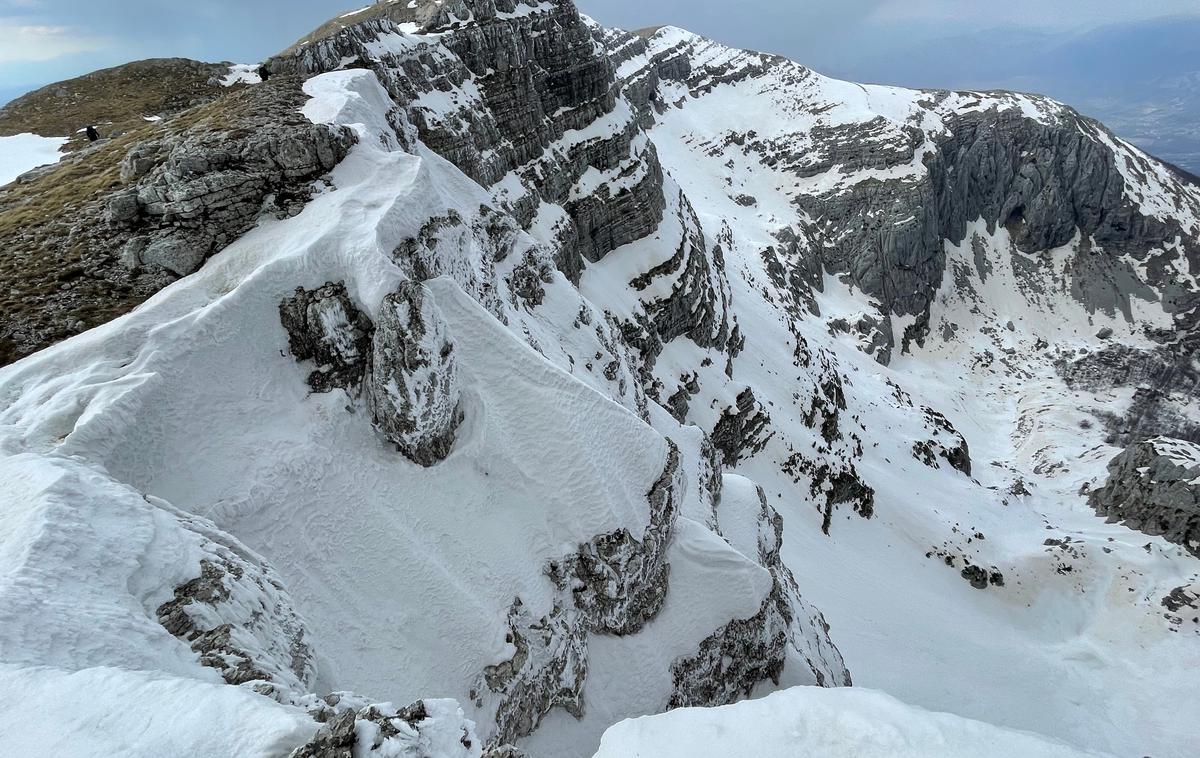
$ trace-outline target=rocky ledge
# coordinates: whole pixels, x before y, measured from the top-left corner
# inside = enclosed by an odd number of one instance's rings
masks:
[[[1182,547],[1200,558],[1200,445],[1166,437],[1156,437],[1132,445],[1109,463],[1107,484],[1090,494],[1089,501],[1090,506],[1111,522],[1119,522],[1148,534],[1159,536]]]
[[[0,344],[0,366],[128,312],[176,278],[193,272],[210,256],[254,226],[262,215],[289,216],[299,212],[309,197],[314,182],[340,162],[354,142],[350,131],[312,124],[299,111],[307,100],[298,77],[282,77],[261,85],[230,90],[182,112],[175,113],[74,152],[55,166],[37,170],[0,189]]]

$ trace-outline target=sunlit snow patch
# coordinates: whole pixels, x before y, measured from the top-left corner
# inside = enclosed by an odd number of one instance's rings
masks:
[[[221,85],[227,87],[237,84],[258,84],[262,81],[258,72],[259,64],[235,64],[231,66],[228,74],[220,80]]]
[[[622,722],[607,730],[596,758],[624,758],[628,756],[655,756],[659,758],[711,758],[749,754],[761,758],[792,758],[796,756],[820,756],[824,758],[931,758],[938,756],[972,756],[976,758],[1079,758],[1103,754],[1078,751],[1060,742],[1026,732],[1003,729],[986,723],[912,707],[883,693],[859,688],[821,688],[797,687],[764,698],[719,708],[691,708]]]
[[[64,137],[44,137],[29,133],[24,133],[13,136],[0,137],[0,186],[8,184],[22,174],[40,166],[56,163],[63,157],[60,151],[69,138]]]

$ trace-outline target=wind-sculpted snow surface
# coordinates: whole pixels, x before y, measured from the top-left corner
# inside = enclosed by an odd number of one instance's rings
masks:
[[[660,758],[724,758],[735,755],[751,755],[761,758],[791,758],[800,754],[829,758],[932,758],[936,756],[971,756],[979,758],[1070,758],[1101,757],[1099,753],[1079,751],[1059,742],[942,713],[929,712],[906,705],[882,693],[855,688],[834,690],[791,689],[762,699],[721,708],[702,709],[691,708],[624,722],[607,731],[595,758],[622,758],[645,755]]]
[[[539,245],[504,214],[483,189],[416,139],[374,73],[360,69],[317,76],[306,83],[308,118],[354,129],[358,143],[299,216],[262,224],[135,313],[7,369],[0,380],[5,507],[14,520],[1,551],[16,582],[4,584],[6,622],[0,637],[6,663],[90,676],[104,666],[160,673],[180,680],[241,686],[267,703],[248,719],[276,713],[294,725],[274,750],[308,756],[395,752],[420,743],[430,756],[473,756],[536,736],[550,743],[530,755],[586,755],[613,721],[666,707],[674,685],[670,666],[734,618],[754,620],[772,588],[754,555],[744,556],[706,527],[679,515],[714,512],[711,450],[644,397],[641,370],[614,319],[582,297]],[[795,666],[800,681],[816,681],[798,643],[772,658],[774,667]],[[456,695],[463,710],[430,705],[430,693]],[[838,656],[820,676],[840,682],[846,669]],[[195,734],[196,748],[234,756],[234,748],[204,742]],[[123,689],[96,695],[116,709]],[[148,737],[133,752],[151,756],[155,740]],[[163,736],[160,744],[187,744],[188,735]],[[827,641],[825,627],[804,630]]]
[[[682,706],[716,706],[794,686],[859,684],[998,727],[933,716],[869,694],[827,697],[800,689],[760,707],[797,702],[798,724],[842,747],[919,752],[943,739],[963,753],[1047,754],[1058,746],[1014,729],[1120,755],[1190,756],[1200,704],[1195,697],[1200,576],[1185,500],[1195,476],[1178,460],[1200,427],[1194,396],[1200,191],[1067,107],[1024,94],[917,92],[836,82],[780,58],[733,50],[672,27],[633,34],[597,27],[565,0],[380,3],[337,19],[266,63],[267,82],[248,84],[247,103],[288,83],[301,88],[280,154],[298,158],[277,214],[255,188],[179,279],[132,313],[0,370],[0,672],[44,712],[28,731],[49,741],[63,712],[85,715],[55,746],[77,751],[88,730],[136,729],[128,754],[266,755],[584,758],[613,723]],[[127,229],[134,265],[140,236],[174,238],[152,201]],[[151,188],[194,161],[140,162],[135,150],[127,167]],[[184,196],[238,170],[219,159],[184,184]],[[209,729],[163,690],[195,696],[223,728]],[[21,754],[31,739],[0,727],[0,752]],[[630,750],[627,724],[601,750]],[[338,142],[325,161],[309,140]],[[110,728],[94,714],[120,711]]]

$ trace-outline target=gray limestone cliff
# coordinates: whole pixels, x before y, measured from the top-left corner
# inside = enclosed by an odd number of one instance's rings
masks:
[[[1132,445],[1109,463],[1107,480],[1103,486],[1090,494],[1088,503],[1101,515],[1147,534],[1161,536],[1200,557],[1200,445],[1166,437],[1156,437]]]
[[[264,212],[285,216],[297,214],[311,194],[311,182],[327,173],[344,158],[354,140],[351,131],[314,124],[297,111],[305,99],[296,81],[281,81],[251,89],[255,102],[247,104],[246,114],[223,127],[214,121],[204,127],[134,144],[120,165],[120,178],[123,188],[107,198],[105,222],[129,236],[120,258],[128,268],[157,267],[182,277],[195,271],[207,258],[253,227]]]
[[[1200,200],[1183,179],[1122,145],[1104,126],[1046,98],[1005,93],[957,93],[930,91],[921,93],[914,113],[907,117],[818,126],[790,137],[764,136],[752,129],[726,134],[718,148],[733,148],[762,163],[763,169],[793,176],[798,183],[823,175],[834,179],[827,188],[797,193],[791,199],[797,213],[791,255],[774,255],[778,280],[794,291],[796,300],[812,304],[809,291],[822,285],[812,277],[813,262],[879,300],[882,322],[839,327],[863,333],[865,349],[887,364],[893,349],[923,342],[929,335],[928,312],[946,271],[945,245],[965,242],[970,224],[980,218],[991,232],[1006,229],[1016,250],[1033,256],[1082,240],[1064,282],[1071,295],[1090,310],[1131,316],[1131,297],[1156,302],[1175,319],[1175,333],[1159,335],[1181,355],[1197,346],[1200,292],[1172,275],[1168,261],[1182,254],[1194,267],[1200,264],[1200,246],[1178,221],[1145,211],[1144,205],[1168,204],[1182,216],[1200,214]],[[669,109],[688,107],[687,98],[702,99],[720,85],[764,81],[795,92],[796,105],[816,115],[837,103],[804,100],[806,88],[820,87],[821,76],[783,58],[724,48],[694,35],[649,31],[635,35],[613,30],[597,30],[621,65],[623,94],[635,105],[644,124],[654,124]],[[1163,198],[1130,197],[1129,180],[1159,182]],[[892,316],[917,317],[901,334],[894,333]],[[844,183],[839,179],[866,172],[872,178]]]
[[[496,196],[498,201],[525,229],[535,224],[542,203],[561,207],[566,213],[554,223],[552,234],[558,267],[576,281],[585,260],[597,261],[616,248],[652,233],[664,213],[663,177],[653,144],[646,140],[636,120],[618,100],[618,87],[613,66],[572,3],[562,0],[536,5],[515,0],[459,0],[445,5],[422,0],[411,8],[391,7],[366,14],[353,26],[329,28],[264,64],[273,75],[297,74],[308,76],[344,67],[347,60],[374,69],[425,145],[444,156]],[[437,32],[436,38],[400,38],[395,23],[416,23],[423,32]],[[585,180],[589,171],[600,178]]]

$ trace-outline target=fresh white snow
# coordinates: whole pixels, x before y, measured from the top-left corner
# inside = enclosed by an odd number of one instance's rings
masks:
[[[559,273],[547,287],[545,309],[565,315],[542,324],[527,312],[511,310],[507,328],[462,289],[471,279],[442,277],[427,284],[454,340],[466,415],[450,458],[431,470],[410,463],[376,435],[364,410],[342,392],[310,394],[279,322],[278,303],[295,289],[345,279],[352,298],[370,313],[404,277],[389,253],[433,216],[453,208],[469,219],[488,195],[433,152],[402,152],[386,119],[391,104],[373,73],[351,69],[307,81],[305,114],[314,121],[351,125],[363,138],[331,176],[336,189],[321,193],[293,220],[265,222],[208,262],[200,272],[171,286],[129,315],[0,370],[0,494],[6,515],[1,528],[0,645],[6,660],[24,667],[51,664],[73,673],[105,665],[212,683],[218,677],[158,623],[153,612],[200,565],[199,539],[181,518],[231,533],[275,567],[304,617],[319,658],[314,691],[350,690],[404,705],[422,697],[457,696],[472,717],[475,706],[465,699],[484,667],[512,657],[505,614],[517,596],[535,617],[550,613],[554,594],[544,566],[597,535],[625,528],[640,534],[648,520],[647,492],[662,472],[669,451],[664,438],[624,405],[627,390],[551,351],[535,352],[528,339],[590,355],[604,326],[573,330],[569,321],[588,305]],[[643,634],[594,642],[589,692],[613,692],[583,720],[539,733],[550,756],[584,755],[612,722],[658,708],[669,697],[669,666],[726,621],[755,614],[771,584],[765,571],[700,525],[681,519],[672,549],[672,591],[666,608]],[[220,745],[211,755],[241,755]]]
[[[779,432],[764,451],[735,469],[763,487],[786,521],[784,554],[807,598],[823,610],[858,685],[880,689],[918,706],[1048,735],[1100,752],[1186,757],[1190,723],[1199,722],[1200,648],[1193,633],[1176,633],[1163,615],[1160,598],[1200,577],[1200,565],[1175,545],[1101,520],[1088,508],[1080,487],[1102,485],[1106,463],[1117,453],[1088,412],[1092,407],[1120,410],[1131,398],[1110,392],[1101,397],[1070,391],[1052,369],[1053,354],[1034,349],[1039,337],[1062,349],[1098,348],[1097,330],[1110,326],[1122,342],[1145,345],[1141,324],[1167,326],[1171,321],[1157,302],[1132,301],[1133,317],[1084,310],[1062,283],[1073,246],[1052,253],[1042,290],[1017,286],[1013,251],[1005,231],[973,226],[963,247],[947,246],[947,272],[931,317],[935,336],[944,321],[959,326],[958,337],[896,358],[887,369],[859,351],[850,337],[829,338],[828,319],[878,311],[871,299],[830,277],[818,299],[822,315],[793,323],[810,345],[831,348],[848,379],[846,412],[865,447],[859,474],[876,490],[875,517],[868,522],[842,508],[825,537],[804,477],[796,481],[780,472],[792,449],[805,450],[822,441],[804,423],[793,397],[807,379],[793,364],[789,317],[763,293],[773,289],[759,256],[796,217],[795,195],[831,189],[764,165],[737,145],[721,149],[727,132],[753,128],[802,146],[816,120],[828,124],[880,114],[897,123],[906,118],[915,94],[837,82],[786,64],[772,73],[696,96],[683,90],[650,133],[665,168],[691,201],[710,241],[728,229],[733,240],[723,247],[746,349],[737,364],[736,381],[753,387]],[[930,469],[912,458],[911,445],[926,434],[918,412],[923,404],[945,413],[971,445],[972,479],[948,468]],[[624,313],[632,293],[603,294],[613,281],[637,274],[658,262],[648,257],[632,266],[619,250],[586,271],[582,286],[588,297]],[[701,46],[692,55],[727,60],[736,53],[695,36],[666,28],[651,39],[652,56],[684,40]],[[959,575],[964,559],[1004,571],[1006,587],[976,590]],[[720,369],[703,374],[694,407],[722,397]],[[697,366],[705,353],[681,339],[674,365]],[[976,272],[970,234],[981,233],[990,274]],[[956,285],[954,265],[968,266],[973,296]],[[756,207],[742,208],[734,200],[740,192],[756,197]],[[1032,490],[1028,497],[1008,494],[1018,481]],[[1067,549],[1044,545],[1047,538],[1071,541]],[[1023,98],[1004,95],[1000,102],[1025,107]],[[674,381],[679,374],[668,367],[655,375]],[[908,402],[899,400],[893,384],[908,392]],[[954,555],[955,567],[946,566],[941,554]]]
[[[230,66],[229,72],[221,79],[221,85],[227,87],[237,84],[257,84],[261,83],[261,77],[258,71],[261,64],[234,64]]]
[[[608,729],[594,758],[727,758],[732,755],[759,758],[944,758],[951,756],[963,758],[1100,758],[1100,753],[1076,750],[1060,742],[943,713],[931,712],[908,705],[882,693],[858,687],[829,689],[803,687],[777,692],[764,698],[713,709],[686,709],[625,721]]]
[[[0,186],[8,184],[24,173],[38,167],[59,162],[62,156],[61,149],[68,142],[68,137],[44,137],[29,133],[0,137]]]

